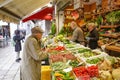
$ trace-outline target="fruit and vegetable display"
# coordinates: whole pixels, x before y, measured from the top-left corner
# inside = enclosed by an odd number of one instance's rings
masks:
[[[109,13],[105,16],[108,23],[112,24],[116,24],[119,23],[120,19],[120,10],[116,11],[113,11]]]
[[[64,35],[60,34],[55,37],[54,38],[55,42],[59,42],[60,41],[64,43],[65,44],[69,44],[71,42],[69,40],[64,37]]]
[[[116,69],[116,68],[120,67],[120,58],[116,58],[113,64],[112,63],[112,67]]]
[[[52,63],[54,62],[58,62],[59,61],[63,62],[67,60],[73,60],[77,58],[71,53],[60,53],[62,54],[58,53],[60,54],[53,54],[49,56],[50,59]]]
[[[56,26],[54,22],[52,22],[51,29],[51,33],[48,35],[55,35],[56,33]]]
[[[51,68],[52,66],[53,71],[57,71],[62,70],[69,67],[68,65],[63,62],[54,62],[56,63],[51,63]]]
[[[87,59],[86,62],[90,64],[96,64],[102,60],[100,58],[96,58],[94,59]]]
[[[77,60],[74,60],[70,61],[69,65],[73,67],[77,67],[79,63],[79,61]]]
[[[53,49],[59,51],[65,50],[65,47],[63,46],[58,46]]]
[[[58,71],[60,72],[55,72],[54,75],[56,79],[57,80],[75,80],[75,78],[72,72],[70,70],[70,72]]]
[[[89,76],[89,78],[92,77],[98,77],[99,73],[98,70],[98,66],[90,66],[88,67],[82,66],[74,68],[73,67],[73,71],[78,78],[82,76]]]
[[[54,47],[49,47],[49,52],[52,54],[56,54],[66,52],[66,48],[63,46],[52,46]]]
[[[52,76],[54,76],[54,79],[51,80],[117,80],[117,79],[119,80],[119,76],[117,76],[117,72],[115,75],[115,72],[119,70],[120,66],[120,59],[118,56],[117,58],[112,56],[110,56],[106,53],[99,50],[92,50],[87,47],[85,47],[79,44],[77,44],[70,42],[69,44],[65,44],[61,42],[60,43],[58,42],[62,40],[58,40],[57,45],[56,44],[49,47],[50,51],[49,52],[49,59],[51,68],[53,73]],[[60,37],[62,37],[61,35]]]

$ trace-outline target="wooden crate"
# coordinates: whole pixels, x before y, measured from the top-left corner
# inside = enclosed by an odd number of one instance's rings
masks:
[[[108,7],[108,0],[102,0],[102,9],[107,9]]]
[[[94,12],[92,11],[96,10],[96,2],[85,2],[83,5],[84,9],[84,12]]]

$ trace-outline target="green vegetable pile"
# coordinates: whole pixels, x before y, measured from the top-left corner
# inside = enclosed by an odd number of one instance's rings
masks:
[[[64,80],[76,80],[73,78],[75,77],[71,75],[71,72],[64,72],[62,71],[59,73],[65,75],[61,78]]]
[[[120,23],[120,10],[118,11],[113,11],[109,13],[105,16],[108,23],[113,24],[119,23],[118,24]]]
[[[91,57],[95,55],[93,52],[84,52],[83,56],[86,57]]]
[[[74,48],[76,46],[73,44],[66,44],[66,47],[69,48]]]
[[[52,32],[48,35],[55,35],[56,33],[56,26],[54,22],[52,22],[51,31]]]
[[[77,60],[73,60],[68,64],[73,67],[77,67],[79,63]]]
[[[51,66],[53,70],[53,71],[57,71],[62,70],[68,67],[66,64],[67,63],[59,62],[54,62],[56,63],[52,63]]]
[[[79,48],[78,51],[78,53],[86,53],[86,52],[90,53],[92,51],[89,49]]]
[[[72,31],[73,32],[70,27],[64,27],[64,25],[58,34],[59,35],[69,36],[72,35]]]
[[[94,59],[87,59],[86,62],[92,64],[96,64],[100,61],[102,60],[100,58],[96,58]]]

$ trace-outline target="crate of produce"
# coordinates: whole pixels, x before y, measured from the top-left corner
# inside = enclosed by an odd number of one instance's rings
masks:
[[[76,77],[76,80],[91,80],[91,78],[98,77],[99,75],[99,73],[98,66],[93,66],[95,65],[87,67],[86,66],[82,66],[74,68],[73,67],[73,72]]]
[[[41,80],[51,80],[51,70],[50,66],[41,66]],[[47,75],[47,76],[46,77],[46,75]]]

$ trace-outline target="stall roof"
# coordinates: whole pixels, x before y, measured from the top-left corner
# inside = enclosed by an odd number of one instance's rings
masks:
[[[9,22],[11,21],[14,22],[14,21],[18,22],[24,18],[25,16],[29,15],[34,11],[39,8],[43,7],[51,1],[49,0],[0,0],[0,19],[4,20],[5,16],[7,18],[5,20]]]
[[[43,20],[51,20],[52,19],[52,15],[54,8],[55,7],[44,7],[44,8],[37,12],[32,15],[29,16],[23,19],[22,21],[25,22],[29,20],[34,20],[38,19]]]

